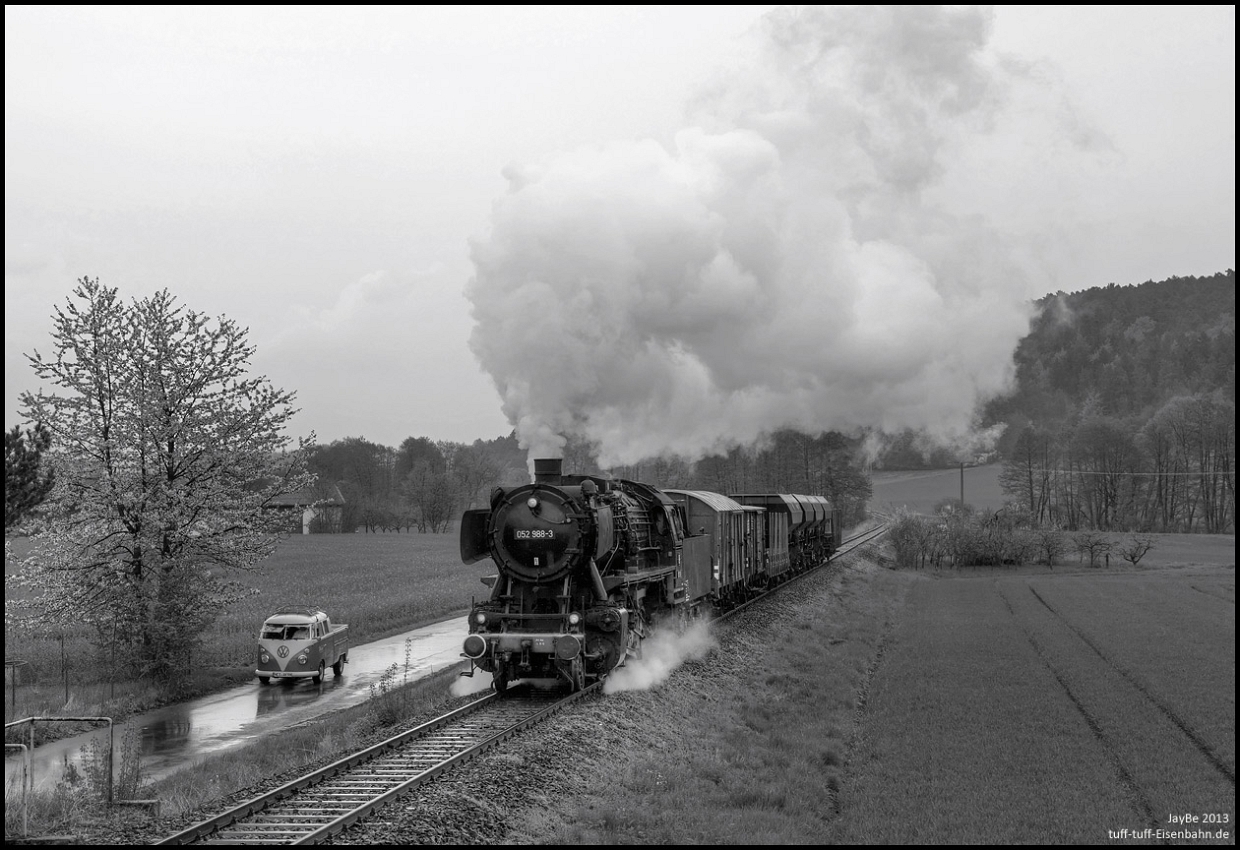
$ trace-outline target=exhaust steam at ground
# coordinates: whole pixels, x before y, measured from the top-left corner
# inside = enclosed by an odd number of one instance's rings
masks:
[[[605,694],[635,690],[647,690],[661,684],[679,667],[687,661],[703,659],[717,644],[706,622],[696,622],[680,633],[671,627],[660,629],[642,643],[642,655],[640,659],[627,661],[625,665],[612,672],[605,681],[603,689]]]
[[[492,689],[493,681],[493,676],[484,671],[474,669],[474,676],[460,676],[456,677],[449,688],[450,696],[459,697],[481,693],[488,692]]]

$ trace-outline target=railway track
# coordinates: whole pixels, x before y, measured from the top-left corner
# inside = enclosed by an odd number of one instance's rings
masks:
[[[888,523],[881,523],[875,527],[862,531],[843,541],[841,545],[833,555],[833,559],[853,551],[868,543],[872,542],[885,534],[888,530]]]
[[[462,762],[468,760],[597,690],[597,685],[569,695],[542,693],[527,687],[511,688],[501,700],[491,693],[441,717],[293,781],[155,843],[164,845],[249,844],[293,845],[319,843],[364,818],[377,809]]]
[[[817,567],[798,574],[725,612],[718,618],[722,620],[727,619],[752,606],[759,603],[781,588],[795,583],[813,574],[819,569],[825,567],[843,555],[847,554],[879,538],[888,531],[887,523],[883,523],[877,526],[857,533],[843,541],[838,549],[825,561]]]
[[[601,688],[601,682],[574,694],[540,692],[525,686],[511,687],[502,699],[491,693],[443,716],[256,797],[156,843],[166,845],[205,844],[259,844],[284,845],[320,843],[454,766],[491,748]],[[845,539],[833,559],[854,550],[887,532],[884,524]],[[764,597],[758,597],[728,613],[733,614]]]

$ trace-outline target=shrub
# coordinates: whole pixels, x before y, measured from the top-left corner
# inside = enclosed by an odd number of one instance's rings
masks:
[[[1155,545],[1154,538],[1146,535],[1133,535],[1128,543],[1120,547],[1119,552],[1122,558],[1135,566]]]
[[[1098,567],[1104,558],[1109,565],[1109,554],[1113,545],[1109,539],[1097,531],[1079,531],[1074,536],[1074,546],[1083,559],[1087,556],[1091,567]]]

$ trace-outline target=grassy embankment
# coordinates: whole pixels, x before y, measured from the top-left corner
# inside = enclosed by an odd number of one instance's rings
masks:
[[[471,599],[485,591],[478,578],[487,571],[485,564],[465,566],[460,563],[456,533],[434,535],[400,534],[313,535],[288,537],[258,571],[239,577],[254,587],[256,593],[228,607],[204,636],[191,684],[180,696],[205,693],[252,678],[255,637],[264,618],[277,604],[319,605],[337,622],[348,623],[355,645],[397,633],[468,609]],[[69,630],[63,648],[59,639],[39,638],[6,627],[6,659],[24,660],[15,696],[9,678],[5,702],[5,722],[24,717],[64,714],[122,716],[160,704],[170,698],[165,687],[147,680],[109,682],[106,668],[87,628]]]

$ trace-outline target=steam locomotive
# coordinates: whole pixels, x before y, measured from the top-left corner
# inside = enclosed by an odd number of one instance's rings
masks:
[[[479,669],[492,674],[494,689],[501,693],[516,679],[560,679],[576,690],[608,674],[628,658],[639,656],[641,644],[657,621],[671,620],[683,623],[714,610],[726,610],[827,559],[838,546],[842,530],[839,515],[824,497],[777,494],[723,495],[704,491],[664,490],[633,481],[563,474],[561,459],[536,459],[533,483],[492,491],[489,508],[465,511],[460,528],[461,558],[467,565],[490,557],[499,572],[482,580],[491,587],[489,598],[472,606],[463,655],[472,661],[467,676]]]

